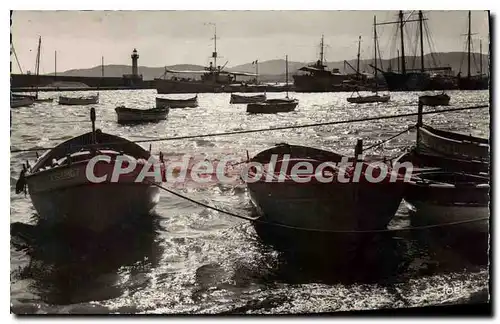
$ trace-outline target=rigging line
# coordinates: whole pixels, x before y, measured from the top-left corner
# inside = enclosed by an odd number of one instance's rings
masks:
[[[143,143],[164,141],[181,140],[198,138],[245,134],[293,129],[306,128],[313,127],[334,125],[368,121],[418,116],[418,113],[404,113],[406,114],[387,115],[371,117],[367,117],[348,120],[344,120],[320,123],[285,126],[270,128],[253,129],[229,132],[215,133],[169,137],[146,140],[130,141],[134,143]],[[423,111],[421,115],[436,114],[447,112],[453,112],[465,110],[469,110],[489,108],[489,105],[478,105],[480,106],[443,109],[430,111]],[[54,147],[49,148],[25,149],[10,150],[11,153],[26,152],[32,151],[53,149]],[[83,145],[80,147],[87,147],[98,146],[102,144],[92,144],[88,145]],[[107,143],[108,145],[112,145],[114,143]]]
[[[381,145],[401,135],[406,133],[412,129],[416,127],[416,125],[412,125],[410,126],[404,130],[378,143],[372,145],[368,147],[363,149],[363,151],[366,151]]]
[[[16,53],[14,45],[12,41],[11,42],[12,53],[13,53],[17,64],[21,74],[23,74],[23,70],[22,69]]]
[[[450,226],[481,221],[489,220],[489,217],[486,217],[462,221],[452,222],[441,224],[423,225],[425,226],[403,228],[389,229],[390,228],[375,230],[334,230],[298,227],[275,222],[271,222],[263,220],[258,217],[253,218],[251,217],[241,215],[215,207],[209,205],[191,198],[169,189],[160,184],[148,181],[151,184],[175,196],[195,204],[233,217],[257,223],[296,230],[308,231],[309,232],[332,233],[343,233],[347,234],[364,233],[379,233],[396,232],[418,230],[440,227]]]

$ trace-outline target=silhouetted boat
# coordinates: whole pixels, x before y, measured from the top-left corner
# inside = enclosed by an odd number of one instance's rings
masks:
[[[161,108],[168,107],[173,109],[176,108],[191,108],[198,107],[198,102],[197,95],[193,97],[185,99],[179,99],[161,98],[157,97],[156,100],[156,108]]]
[[[249,167],[248,176],[244,176],[252,202],[260,216],[259,221],[274,223],[269,225],[255,222],[257,232],[271,239],[277,238],[277,243],[286,248],[287,243],[304,246],[317,243],[316,247],[322,249],[335,248],[324,244],[342,233],[356,237],[359,231],[383,230],[395,214],[402,200],[404,185],[401,178],[396,177],[397,181],[389,182],[390,171],[379,183],[371,183],[366,179],[365,172],[368,165],[366,161],[361,162],[362,166],[359,181],[353,180],[354,167],[348,167],[345,174],[346,182],[340,181],[337,177],[342,168],[337,165],[345,157],[333,152],[302,146],[282,144],[275,147],[262,151],[248,161],[262,164],[263,172]],[[297,164],[312,164],[312,169],[295,178],[292,171]],[[382,169],[375,167],[374,176],[379,176]],[[319,171],[318,166],[329,162],[329,166]],[[270,164],[275,165],[270,169]],[[353,162],[352,158],[348,161]]]
[[[95,94],[97,95],[84,96],[76,97],[60,96],[59,99],[59,104],[62,105],[85,105],[98,104],[99,102],[99,94]]]
[[[407,183],[404,198],[409,209],[412,224],[419,226],[424,225],[439,225],[457,222],[465,222],[467,223],[453,225],[467,231],[476,232],[487,234],[489,231],[488,220],[474,221],[483,218],[489,218],[490,187],[488,178],[476,175],[462,173],[442,172],[424,172],[413,177],[411,181]]]
[[[351,103],[375,103],[379,102],[384,103],[389,101],[391,96],[387,95],[381,95],[375,94],[377,95],[363,96],[359,95],[358,97],[351,97],[347,98],[347,101]]]
[[[157,121],[166,120],[169,112],[169,108],[167,107],[162,108],[144,109],[138,109],[128,108],[121,106],[114,109],[117,114],[117,122],[123,124],[130,123],[153,122]]]
[[[233,94],[231,94],[230,101],[231,104],[240,104],[255,103],[262,102],[266,101],[266,96],[265,94],[249,96],[245,96]]]
[[[426,106],[445,106],[449,105],[450,100],[450,96],[444,93],[440,93],[442,94],[432,95],[427,95],[419,96],[419,102]]]
[[[14,97],[12,96],[10,100],[10,104],[11,108],[25,107],[30,106],[34,104],[34,99],[30,97]]]
[[[144,165],[151,157],[151,153],[138,145],[121,137],[104,133],[99,130],[94,131],[95,111],[93,107],[91,111],[93,131],[73,138],[59,145],[42,155],[32,167],[25,165],[16,185],[16,193],[23,192],[27,186],[30,197],[40,220],[48,224],[82,228],[97,232],[118,226],[134,218],[146,216],[153,210],[159,200],[159,188],[154,185],[156,180],[150,176],[146,176],[143,181],[136,182],[138,175]],[[129,173],[120,175],[116,182],[112,182],[113,162],[121,155],[137,162],[137,167]],[[98,155],[105,156],[110,160],[98,162],[94,165],[94,177],[103,177],[99,183],[92,182],[86,172],[91,159]]]
[[[302,67],[298,71],[302,72],[301,73],[293,75],[294,85],[295,91],[300,92],[326,92],[337,91],[336,86],[341,85],[343,81],[347,80],[347,75],[340,73],[338,69],[328,70],[326,65],[324,63],[324,44],[323,37],[322,35],[320,46],[320,58],[316,63]]]
[[[269,114],[286,112],[290,112],[294,110],[299,103],[297,99],[289,98],[288,93],[288,56],[286,56],[286,98],[267,99],[266,101],[258,103],[249,103],[247,106],[247,113],[264,114]]]

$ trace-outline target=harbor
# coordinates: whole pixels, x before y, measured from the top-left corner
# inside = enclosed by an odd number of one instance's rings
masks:
[[[300,314],[355,314],[386,309],[403,312],[421,307],[437,314],[445,307],[466,308],[479,307],[484,314],[490,302],[490,116],[492,107],[489,90],[444,90],[392,91],[386,84],[348,83],[345,91],[296,91],[296,73],[290,71],[289,55],[283,54],[283,81],[269,91],[258,84],[234,84],[234,73],[220,85],[216,49],[211,67],[204,74],[211,82],[190,81],[175,90],[179,80],[160,78],[152,89],[56,89],[37,87],[11,95],[10,185],[11,189],[11,312],[15,314]],[[371,43],[378,47],[377,20],[373,17]],[[383,77],[382,68],[373,72],[376,77]],[[369,53],[377,63],[378,50]],[[140,75],[136,63],[131,75]],[[397,167],[410,164],[410,172]]]

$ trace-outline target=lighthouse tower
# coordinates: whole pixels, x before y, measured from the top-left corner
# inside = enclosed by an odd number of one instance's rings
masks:
[[[132,60],[132,76],[136,78],[137,76],[138,78],[138,60],[139,56],[136,49],[134,47],[134,49],[131,56]]]

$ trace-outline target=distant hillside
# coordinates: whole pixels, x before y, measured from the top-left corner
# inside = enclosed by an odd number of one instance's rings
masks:
[[[424,62],[425,66],[435,67],[437,63],[442,67],[451,67],[455,75],[461,70],[464,75],[467,70],[467,64],[466,53],[458,52],[449,52],[447,53],[435,53],[432,55],[428,54],[424,56]],[[285,77],[285,60],[279,59],[259,62],[259,79],[262,81],[283,81]],[[104,77],[120,77],[124,74],[131,74],[131,66],[125,65],[104,65]],[[97,77],[101,76],[101,66],[97,66],[87,69],[76,69],[58,73],[58,75],[75,76],[90,76]],[[143,80],[151,80],[159,77],[163,75],[165,67],[151,67],[139,66],[139,73],[143,75]],[[338,68],[341,73],[351,73],[354,71],[342,61],[327,62],[328,69]],[[255,65],[249,63],[227,68],[227,70],[233,72],[244,72],[255,73]],[[204,66],[188,64],[179,64],[166,67],[169,69],[176,70],[203,70]],[[313,62],[300,62],[288,61],[289,76],[296,73],[299,68]],[[406,58],[406,69],[419,68],[420,64],[420,58],[411,56]],[[373,73],[373,69],[368,66],[373,63],[371,58],[365,58],[360,61],[360,68],[361,72]],[[393,71],[398,69],[398,59],[382,60],[382,67],[385,71],[391,66]],[[479,54],[474,54],[477,60],[472,60],[471,65],[471,73],[476,74],[479,69]],[[483,70],[483,74],[488,70],[488,55],[482,54]],[[356,65],[356,60],[352,59],[348,61],[354,68]],[[179,77],[193,77],[193,75],[187,74],[180,74]]]

